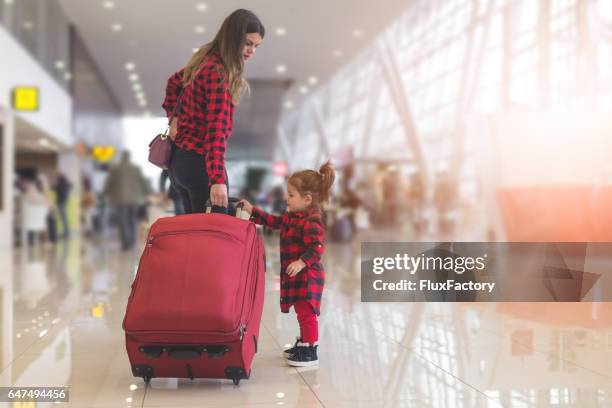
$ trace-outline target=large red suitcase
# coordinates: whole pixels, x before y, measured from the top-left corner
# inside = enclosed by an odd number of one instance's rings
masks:
[[[141,377],[148,383],[152,377],[192,378],[228,378],[238,385],[240,380],[250,378],[252,360],[256,352],[263,306],[265,263],[263,243],[252,222],[222,214],[194,214],[160,219],[152,225],[131,291],[123,324],[126,335],[126,347],[134,376]]]

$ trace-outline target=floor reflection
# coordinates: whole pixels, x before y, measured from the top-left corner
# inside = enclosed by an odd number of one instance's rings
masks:
[[[361,303],[360,298],[360,243],[329,243],[325,257],[327,277],[321,321],[320,367],[316,369],[296,369],[285,366],[279,353],[298,331],[294,315],[281,315],[278,306],[278,258],[277,237],[266,239],[268,258],[265,307],[261,332],[261,349],[255,359],[253,376],[236,390],[227,381],[156,379],[149,389],[130,373],[121,325],[130,286],[139,258],[139,249],[124,254],[111,240],[99,243],[74,240],[57,247],[41,247],[29,252],[2,253],[4,267],[0,276],[0,317],[1,321],[0,380],[3,386],[65,385],[71,387],[71,403],[62,405],[87,407],[186,406],[277,406],[280,401],[286,406],[367,407],[533,407],[551,406],[612,407],[612,303]]]

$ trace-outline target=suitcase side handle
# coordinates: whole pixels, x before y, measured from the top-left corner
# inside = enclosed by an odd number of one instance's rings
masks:
[[[205,345],[203,346],[177,346],[173,347],[151,346],[142,346],[138,349],[149,358],[152,359],[160,358],[163,352],[167,352],[169,358],[184,359],[199,358],[203,353],[207,354],[209,358],[221,358],[232,349],[226,345]]]

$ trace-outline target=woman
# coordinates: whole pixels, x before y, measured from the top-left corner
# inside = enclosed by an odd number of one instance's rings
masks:
[[[253,55],[263,40],[265,33],[264,26],[255,14],[247,10],[239,9],[226,18],[213,41],[201,47],[191,58],[185,67],[170,77],[167,84],[165,100],[163,106],[169,119],[177,111],[171,123],[170,136],[176,145],[170,165],[169,172],[173,187],[177,190],[183,202],[185,214],[205,212],[206,202],[209,198],[213,206],[228,207],[228,182],[225,167],[225,157],[226,145],[233,126],[234,108],[249,85],[244,78],[244,65]]]

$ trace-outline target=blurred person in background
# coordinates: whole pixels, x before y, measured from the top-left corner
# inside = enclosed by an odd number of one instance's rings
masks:
[[[35,245],[38,241],[39,233],[47,230],[46,218],[48,213],[53,207],[51,202],[45,194],[43,182],[38,176],[33,180],[25,181],[24,186],[22,206],[23,225],[24,231],[24,237],[29,245]]]
[[[124,151],[118,164],[114,165],[110,170],[104,188],[104,195],[113,207],[116,213],[118,220],[121,243],[122,250],[126,251],[133,248],[136,241],[138,221],[138,210],[146,201],[147,196],[151,191],[149,186],[144,177],[140,168],[130,162],[130,152]]]
[[[414,173],[410,178],[408,203],[409,201],[410,216],[411,222],[416,235],[420,235],[426,229],[424,212],[425,192],[421,178],[418,173]]]
[[[170,180],[169,175],[167,170],[163,170],[160,175],[159,186],[159,190],[162,195],[163,200],[165,201],[168,199],[172,200],[174,207],[174,211],[175,215],[180,215],[185,213],[181,198],[177,191],[173,186],[171,182],[168,184]]]
[[[93,224],[93,214],[97,201],[95,192],[93,190],[91,180],[87,177],[83,177],[82,182],[81,201],[81,205],[82,223],[85,236],[90,237],[92,236],[94,231]]]
[[[173,185],[180,195],[187,214],[205,212],[206,202],[210,199],[212,206],[228,208],[228,183],[225,165],[225,155],[227,142],[232,130],[234,110],[244,92],[250,89],[244,77],[244,64],[252,57],[264,38],[265,28],[257,16],[249,10],[239,9],[227,17],[213,40],[200,48],[190,59],[185,67],[174,74],[168,80],[163,107],[171,121],[170,137],[176,143],[169,170]],[[176,109],[176,116],[172,118]]]
[[[52,189],[55,191],[56,199],[56,205],[62,226],[62,232],[61,239],[68,239],[70,232],[69,222],[67,212],[68,201],[72,185],[65,175],[61,171],[56,171],[55,176],[55,182]]]

